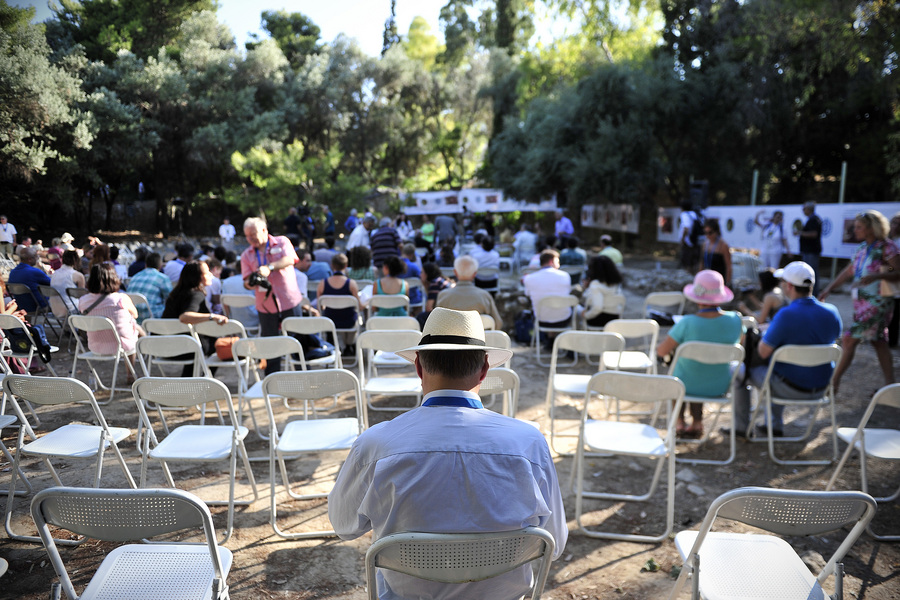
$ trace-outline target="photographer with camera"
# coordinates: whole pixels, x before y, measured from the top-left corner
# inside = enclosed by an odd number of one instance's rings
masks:
[[[252,217],[244,221],[244,234],[250,246],[241,255],[241,271],[245,288],[255,290],[261,333],[262,337],[278,335],[281,321],[289,316],[301,316],[300,306],[303,296],[301,291],[298,287],[293,268],[297,255],[290,240],[284,236],[273,236],[269,234],[266,222],[260,218]],[[280,370],[282,360],[274,359],[267,362],[266,375]]]

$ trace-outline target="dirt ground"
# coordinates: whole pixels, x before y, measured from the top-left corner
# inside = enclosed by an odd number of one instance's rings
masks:
[[[270,484],[266,442],[251,432],[247,444],[250,455],[262,460],[252,464],[261,495],[258,501],[236,510],[234,535],[226,545],[234,552],[234,563],[228,578],[232,598],[336,598],[360,600],[366,597],[363,561],[371,536],[345,542],[333,537],[287,541],[275,535],[269,522]],[[557,461],[571,533],[562,558],[553,564],[544,597],[550,599],[638,599],[667,597],[674,583],[672,567],[681,564],[671,538],[658,544],[616,542],[589,538],[578,533],[574,521],[574,495],[570,484],[571,456],[558,456]],[[738,441],[737,459],[728,466],[677,465],[675,531],[697,527],[711,501],[726,490],[751,485],[810,490],[823,490],[834,466],[782,467],[769,460],[765,445]],[[881,600],[900,597],[900,552],[897,545],[877,542],[864,534],[845,558],[845,597]],[[45,599],[55,575],[40,545],[16,542],[1,536],[0,556],[10,562],[10,570],[0,581],[0,599]],[[664,529],[665,482],[650,502],[641,503],[587,502],[587,523],[618,531],[654,533]],[[872,348],[863,345],[841,386],[837,404],[837,422],[843,426],[855,426],[882,379]],[[518,418],[537,421],[546,432],[549,422],[545,401],[548,369],[537,365],[532,349],[517,346],[512,366],[522,379]],[[596,489],[622,489],[623,484],[639,486],[651,469],[637,460],[596,458],[587,465],[589,485]],[[293,532],[328,528],[326,501],[290,501],[280,485],[277,493],[280,526]],[[226,496],[226,465],[207,464],[195,467],[176,465],[173,469],[178,485],[207,499]],[[291,462],[288,467],[295,482],[326,491],[340,466],[340,454],[326,454]],[[111,545],[92,541],[62,551],[79,592],[84,586]],[[812,441],[805,445],[785,444],[785,453],[824,458],[830,453],[830,426],[821,416]],[[815,564],[817,553],[827,559],[842,539],[841,532],[790,541]],[[138,413],[131,397],[121,394],[103,410],[110,425],[135,427]],[[50,428],[72,420],[91,420],[88,407],[81,406],[38,412]],[[60,475],[66,485],[90,485],[90,466],[74,461],[59,461]],[[705,447],[679,445],[678,454],[726,457],[729,440],[717,433]],[[888,495],[898,483],[896,468],[872,466],[873,495]],[[874,521],[875,530],[900,532],[900,503],[881,505]],[[18,531],[34,531],[26,508],[28,499],[16,499],[13,522]],[[126,481],[114,460],[107,453],[103,487],[123,486]],[[852,458],[839,480],[839,489],[859,488],[858,459]],[[121,445],[132,473],[138,477],[141,462],[132,437]],[[52,361],[60,375],[68,375],[72,357],[63,348]],[[850,317],[849,295],[832,296],[847,323]],[[239,465],[239,500],[253,497]],[[799,430],[805,416],[788,412],[788,431]],[[150,465],[149,484],[165,485],[159,466]],[[225,507],[213,507],[216,528],[221,532],[225,524]],[[878,426],[900,427],[896,414],[877,417]],[[632,296],[626,317],[637,317],[641,309],[640,297]],[[0,463],[0,485],[6,490],[11,465]],[[234,391],[237,375],[225,369],[218,374]],[[349,414],[353,405],[344,398],[330,413]],[[33,480],[38,490],[51,484],[49,477],[42,475]],[[389,417],[391,413],[369,412],[372,424]],[[16,444],[12,430],[5,430],[3,440],[9,446]],[[26,460],[25,472],[36,475],[39,464]],[[561,404],[575,414],[576,400],[561,399]],[[281,407],[277,419],[299,418]],[[581,362],[573,372],[589,373],[594,369]],[[77,377],[87,381],[87,372],[79,367]],[[730,525],[736,531],[747,529],[740,525]],[[253,405],[262,416],[262,403]],[[895,369],[900,353],[893,353]]]

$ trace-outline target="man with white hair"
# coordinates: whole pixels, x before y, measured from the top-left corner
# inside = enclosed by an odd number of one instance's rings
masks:
[[[473,311],[460,312],[437,307],[426,322],[419,345],[396,353],[415,365],[425,395],[423,405],[364,431],[354,443],[328,498],[329,519],[341,539],[355,539],[371,530],[375,540],[397,532],[463,533],[511,531],[534,525],[548,531],[555,540],[554,559],[564,551],[568,531],[557,474],[547,442],[536,427],[484,408],[477,393],[490,368],[509,360],[510,350],[487,347],[480,317]],[[459,584],[433,582],[386,570],[376,572],[379,598],[480,598],[502,600],[520,599],[532,587],[532,567],[528,564],[491,579]]]
[[[367,215],[353,230],[348,239],[346,247],[348,252],[352,249],[359,246],[363,246],[367,248],[371,248],[370,235],[370,230],[374,228],[375,224],[375,218]]]
[[[502,329],[503,322],[493,297],[487,290],[477,287],[474,282],[479,266],[477,260],[470,256],[466,255],[454,259],[454,271],[457,278],[457,283],[455,287],[442,290],[438,295],[435,306],[456,310],[473,310],[481,314],[488,315],[494,319],[496,329]]]
[[[280,322],[289,316],[301,316],[300,306],[303,296],[297,285],[297,280],[293,267],[298,258],[290,239],[285,236],[273,236],[269,234],[266,223],[263,219],[251,217],[244,222],[244,233],[249,246],[241,255],[241,272],[245,288],[254,290],[256,295],[256,307],[259,314],[260,332],[261,336],[271,336],[278,335]],[[281,358],[267,361],[266,375],[280,370]]]

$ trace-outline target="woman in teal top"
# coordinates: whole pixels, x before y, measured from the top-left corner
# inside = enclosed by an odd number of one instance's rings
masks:
[[[406,264],[403,260],[396,256],[391,256],[386,259],[382,266],[383,274],[382,278],[377,281],[375,286],[374,295],[408,295],[408,284],[405,280],[398,278],[406,271]],[[401,306],[394,308],[380,308],[376,311],[375,316],[408,316],[407,308]]]
[[[702,270],[696,276],[693,283],[686,286],[683,291],[684,295],[699,306],[698,313],[684,317],[672,327],[667,336],[657,348],[658,355],[662,357],[674,351],[679,344],[692,341],[734,344],[740,342],[744,329],[740,316],[737,312],[723,311],[719,306],[731,301],[735,295],[725,286],[722,274],[711,270]],[[673,374],[684,383],[687,395],[706,397],[722,396],[728,389],[731,379],[731,371],[728,365],[708,365],[690,359],[678,361]],[[678,420],[678,434],[683,437],[703,437],[702,414],[703,403],[688,403],[693,421],[689,427],[685,424],[683,411]]]

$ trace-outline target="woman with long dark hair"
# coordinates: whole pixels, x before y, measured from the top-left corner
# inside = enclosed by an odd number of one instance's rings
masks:
[[[166,302],[162,318],[176,318],[181,322],[187,324],[193,324],[206,321],[214,321],[221,325],[228,322],[228,316],[211,313],[206,301],[205,288],[212,283],[212,275],[207,264],[199,261],[190,261],[183,267],[178,282],[169,296]],[[213,350],[213,340],[205,336],[200,336],[204,351],[208,356]],[[193,375],[193,366],[185,365],[182,374],[183,378]]]
[[[612,320],[618,318],[618,314],[606,310],[614,308],[610,303],[612,296],[620,293],[620,289],[623,279],[616,265],[608,256],[600,255],[592,257],[588,265],[585,281],[586,285],[582,298],[584,309],[583,315],[587,325],[594,327],[602,327]]]

